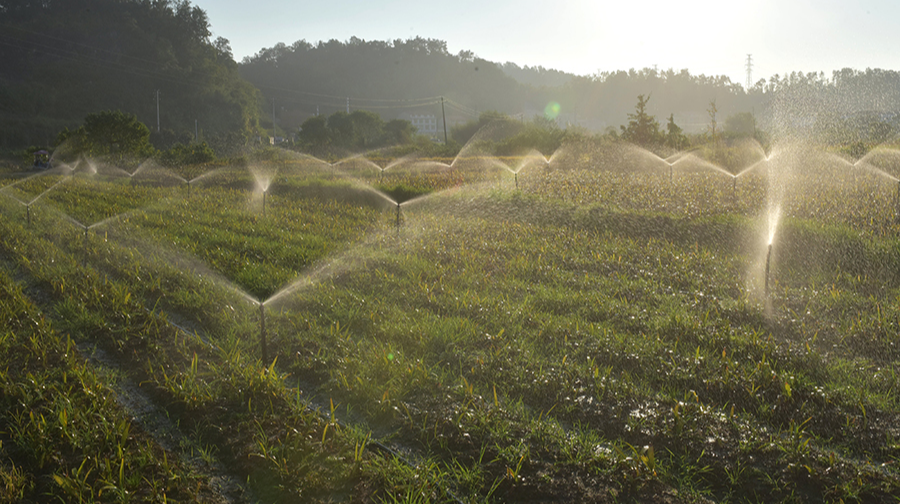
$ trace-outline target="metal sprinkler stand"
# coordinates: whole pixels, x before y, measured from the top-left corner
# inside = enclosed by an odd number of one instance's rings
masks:
[[[900,180],[898,180],[897,195],[896,199],[897,199],[896,203],[897,211],[897,219],[900,220]]]
[[[772,251],[772,246],[771,242],[768,246],[765,269],[765,294],[767,298],[769,295],[769,285],[770,263]]]
[[[29,226],[31,225],[30,205],[29,203],[27,206],[26,204],[26,221]]]
[[[400,225],[401,213],[401,205],[398,201],[396,208],[396,225],[399,230]]]
[[[268,363],[267,336],[265,318],[264,304],[261,302],[259,303],[260,321],[260,335],[261,353],[263,364],[265,365]]]
[[[515,179],[515,187],[518,192],[519,187],[518,184],[518,172],[516,172],[514,173]]]
[[[263,213],[263,217],[267,216],[266,215],[266,203],[267,189],[263,191],[263,209],[262,207]]]
[[[89,230],[88,226],[84,226],[83,250],[83,259],[82,264],[86,266],[88,251],[88,234]]]

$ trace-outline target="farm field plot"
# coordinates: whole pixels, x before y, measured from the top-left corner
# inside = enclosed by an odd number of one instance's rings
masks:
[[[646,152],[597,152],[575,146],[553,155],[382,163],[360,159],[332,164],[292,154],[189,174],[148,170],[143,178],[101,168],[4,181],[0,196],[0,286],[5,290],[3,344],[30,357],[5,362],[3,402],[27,406],[25,381],[39,366],[53,384],[38,400],[40,421],[11,406],[0,418],[0,471],[21,496],[106,501],[125,494],[144,501],[188,495],[207,502],[815,502],[893,502],[900,494],[900,367],[900,231],[894,150],[882,149],[855,163],[815,149],[783,146],[763,153],[743,171],[730,173],[691,154],[665,159]],[[121,399],[100,417],[127,419],[135,395],[148,405],[124,434],[106,470],[79,463],[96,459],[61,412],[97,387]],[[53,335],[55,358],[40,357],[29,320],[40,320],[39,334]],[[40,453],[20,433],[43,422]],[[98,386],[73,381],[71,368],[102,377]],[[175,434],[160,435],[153,418],[171,419]],[[89,348],[103,352],[103,363],[87,358]]]

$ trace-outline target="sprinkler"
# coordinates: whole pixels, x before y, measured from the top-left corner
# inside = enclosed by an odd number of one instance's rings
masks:
[[[27,206],[26,204],[26,221],[29,226],[31,225],[30,205],[29,203]]]
[[[516,172],[514,173],[515,179],[515,185],[517,192],[519,188],[518,183],[518,172]]]
[[[263,209],[262,207],[263,213],[263,217],[267,216],[266,215],[266,203],[267,189],[264,189],[263,192]]]
[[[770,266],[770,262],[772,251],[772,244],[770,243],[768,247],[765,270],[765,294],[767,298],[769,295],[769,280]]]
[[[400,227],[401,209],[401,205],[398,201],[396,208],[396,225],[398,229]]]
[[[897,219],[900,220],[900,180],[898,180],[897,199]]]
[[[266,330],[265,317],[264,304],[261,302],[259,302],[260,322],[260,339],[262,360],[264,364],[268,363],[267,340],[267,334]]]
[[[84,225],[83,253],[83,258],[82,265],[86,265],[88,252],[88,237],[89,227]]]
[[[672,164],[670,164],[670,183],[674,183],[674,165]]]

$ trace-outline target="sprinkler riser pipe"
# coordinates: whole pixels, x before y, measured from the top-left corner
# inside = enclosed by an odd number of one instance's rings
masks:
[[[265,218],[266,214],[266,200],[267,190],[264,190],[263,193],[263,215]]]
[[[401,207],[400,203],[397,203],[396,212],[396,225],[399,229],[400,226],[401,212]]]
[[[266,323],[265,318],[264,303],[259,303],[260,321],[260,337],[261,353],[262,361],[264,364],[268,363],[267,338]]]
[[[897,198],[896,196],[897,201],[896,203],[897,219],[900,220],[900,180],[898,180],[897,185]]]
[[[89,228],[85,226],[84,230],[83,247],[83,265],[86,264],[88,252],[88,236]]]
[[[767,257],[766,255],[765,276],[765,294],[767,298],[769,294],[769,285],[770,263],[772,251],[772,246],[771,242],[768,246]]]

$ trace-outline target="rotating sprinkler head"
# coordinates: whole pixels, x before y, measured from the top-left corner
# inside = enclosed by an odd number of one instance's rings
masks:
[[[769,243],[767,252],[765,270],[765,294],[767,298],[769,295],[769,285],[770,263],[772,251],[772,243]]]

